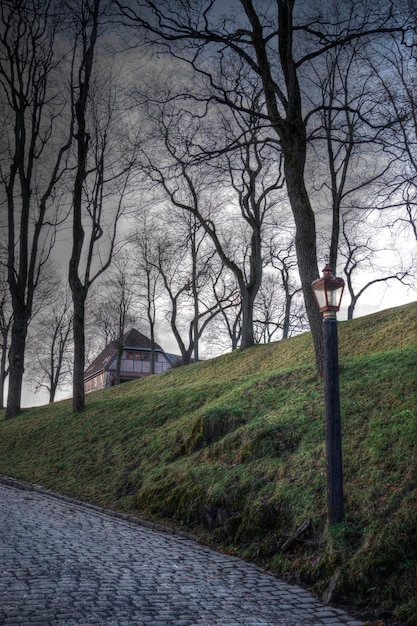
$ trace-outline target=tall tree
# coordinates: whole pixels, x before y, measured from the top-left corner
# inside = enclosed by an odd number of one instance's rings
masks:
[[[130,159],[129,142],[125,136],[125,145],[121,148],[123,129],[118,122],[116,104],[119,91],[113,75],[108,73],[103,63],[98,67],[96,52],[100,38],[104,33],[109,5],[108,0],[82,0],[72,3],[72,15],[76,31],[76,42],[73,61],[73,96],[75,151],[76,166],[72,194],[72,250],[69,266],[69,282],[72,294],[74,313],[73,332],[74,342],[73,391],[73,413],[82,410],[85,404],[84,376],[85,362],[85,309],[88,292],[92,284],[110,265],[116,242],[117,227],[124,210],[124,199],[132,163]]]
[[[5,211],[1,214],[7,218],[8,253],[7,266],[8,282],[12,299],[13,319],[9,357],[9,386],[6,417],[12,419],[20,410],[26,342],[28,325],[31,318],[35,293],[42,279],[42,270],[49,257],[55,241],[56,230],[63,217],[60,211],[57,186],[65,170],[65,159],[71,143],[71,133],[67,126],[66,135],[59,120],[65,119],[67,108],[63,85],[60,78],[62,59],[56,41],[62,15],[61,3],[49,0],[35,0],[29,3],[21,0],[1,2],[0,11],[0,96],[3,144],[0,153],[0,181],[4,194]]]
[[[116,0],[126,18],[148,30],[150,42],[190,64],[195,72],[205,80],[207,86],[206,103],[213,101],[240,110],[246,108],[241,96],[247,85],[259,80],[261,85],[259,116],[279,139],[284,158],[284,169],[288,194],[296,227],[296,253],[305,303],[315,348],[318,373],[323,372],[323,349],[322,320],[312,293],[311,284],[318,275],[316,247],[316,222],[305,179],[305,168],[307,157],[307,127],[311,113],[318,105],[311,101],[306,82],[313,64],[326,55],[328,51],[349,46],[352,42],[364,37],[371,38],[398,29],[391,3],[378,5],[379,10],[375,10],[372,3],[362,3],[352,0],[338,4],[332,20],[327,17],[329,9],[326,3],[308,3],[291,0],[279,0],[275,3],[256,3],[252,0],[240,0],[241,14],[236,14],[236,7],[223,7],[219,14],[219,3],[214,0],[203,0],[192,5],[183,5],[180,10],[168,0],[155,3],[150,0],[127,4],[120,0]],[[199,101],[204,97],[200,89],[199,93],[193,92]],[[139,6],[148,10],[134,10]]]

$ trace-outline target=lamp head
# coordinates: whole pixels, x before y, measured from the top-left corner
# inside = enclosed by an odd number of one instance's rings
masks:
[[[334,277],[330,265],[326,264],[321,277],[312,282],[312,288],[314,296],[320,311],[324,313],[330,311],[339,311],[345,283],[343,279]]]

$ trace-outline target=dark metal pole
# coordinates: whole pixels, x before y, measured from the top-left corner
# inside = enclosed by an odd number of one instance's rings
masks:
[[[326,448],[327,470],[327,488],[328,522],[331,525],[341,521],[344,515],[342,452],[341,417],[340,412],[339,374],[338,359],[338,342],[336,313],[332,311],[325,311],[323,321],[323,325],[325,360],[324,365],[326,419]]]

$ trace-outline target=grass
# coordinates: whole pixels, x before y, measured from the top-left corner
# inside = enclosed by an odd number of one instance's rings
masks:
[[[0,419],[0,473],[37,484],[83,500],[189,530],[217,548],[257,562],[277,574],[304,585],[321,597],[332,579],[337,581],[332,601],[371,616],[386,614],[397,617],[410,626],[417,625],[417,303],[339,324],[339,347],[346,517],[343,522],[329,529],[326,522],[326,484],[323,388],[314,375],[311,338],[309,333],[284,341],[235,352],[87,396],[86,410],[73,416],[69,400],[24,411],[12,420]],[[284,551],[284,542],[306,519],[311,519],[308,533]]]

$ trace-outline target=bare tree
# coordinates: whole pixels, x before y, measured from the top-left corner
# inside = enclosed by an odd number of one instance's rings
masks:
[[[280,309],[280,304],[277,296],[279,291],[279,287],[275,276],[266,272],[255,303],[254,314],[254,323],[256,343],[270,343],[280,328],[280,321],[279,317]]]
[[[169,299],[169,309],[167,315],[171,329],[177,342],[181,354],[182,364],[189,364],[194,353],[194,358],[198,359],[198,348],[200,339],[206,327],[219,312],[219,305],[211,297],[204,298],[205,288],[207,284],[214,250],[206,248],[206,236],[204,230],[198,228],[196,222],[190,219],[190,215],[185,214],[183,219],[176,222],[177,226],[174,230],[172,219],[170,233],[158,238],[158,252],[157,267]]]
[[[285,339],[302,331],[307,329],[307,321],[304,303],[300,298],[301,294],[301,287],[298,280],[297,265],[294,248],[294,240],[292,236],[288,237],[281,236],[281,237],[272,236],[269,248],[269,264],[275,271],[278,275],[278,278],[274,278],[273,283],[277,286],[273,293],[269,297],[275,296],[277,310],[276,311],[275,319],[268,322],[273,330],[271,337],[278,329],[281,331],[281,338]]]
[[[57,390],[69,384],[71,375],[71,366],[72,352],[71,333],[73,320],[70,294],[67,289],[62,288],[55,291],[55,301],[42,313],[37,318],[30,333],[30,340],[28,352],[29,359],[28,372],[28,378],[35,386],[35,392],[46,390],[51,404],[55,401]]]
[[[151,347],[151,374],[155,373],[155,346],[156,340],[157,306],[161,296],[161,286],[160,273],[158,267],[158,250],[157,239],[155,235],[159,228],[158,222],[146,213],[137,216],[138,224],[130,238],[131,248],[131,261],[136,270],[136,275],[134,281],[135,289],[137,293],[138,308],[144,307],[150,335]]]
[[[417,243],[417,187],[416,183],[417,167],[417,84],[416,80],[417,62],[415,50],[415,42],[411,41],[406,48],[392,37],[381,51],[379,59],[373,59],[372,68],[381,86],[379,114],[379,125],[384,128],[383,140],[385,149],[394,159],[394,166],[385,182],[384,194],[377,207],[381,209],[393,209],[393,222],[408,228]]]
[[[65,119],[66,97],[61,91],[59,46],[55,46],[58,29],[61,23],[60,3],[48,0],[35,0],[31,2],[2,2],[0,10],[0,98],[3,127],[3,143],[0,155],[0,181],[4,193],[3,200],[7,222],[8,249],[7,270],[13,310],[13,319],[9,357],[9,387],[6,416],[12,419],[20,410],[25,352],[28,323],[33,313],[32,309],[36,290],[42,279],[42,270],[49,257],[55,241],[56,229],[63,218],[57,196],[57,186],[65,170],[65,160],[71,141],[70,131],[63,132],[59,120],[62,115]]]
[[[231,272],[228,272],[226,267],[226,271],[219,271],[213,274],[211,280],[214,297],[220,309],[220,313],[210,325],[208,333],[208,342],[211,354],[222,352],[226,349],[234,350],[238,348],[241,342],[242,332],[242,309],[240,289],[235,277]],[[224,334],[227,338],[224,342]]]
[[[253,305],[262,280],[263,261],[262,257],[263,233],[266,216],[272,211],[284,183],[279,160],[276,156],[276,147],[258,136],[257,116],[252,113],[248,122],[246,112],[242,116],[234,111],[231,119],[225,119],[217,132],[234,133],[240,137],[240,144],[234,151],[226,152],[214,162],[210,162],[211,174],[206,163],[196,164],[187,152],[190,130],[186,123],[187,117],[181,122],[162,106],[157,121],[163,146],[155,152],[155,132],[152,141],[152,146],[146,153],[148,175],[161,186],[169,200],[174,206],[193,215],[200,228],[209,236],[221,261],[235,276],[241,292],[242,322],[241,347],[249,347],[254,344],[253,327]],[[257,107],[256,97],[252,106]]]
[[[336,276],[342,214],[352,206],[370,208],[375,197],[380,194],[380,188],[393,163],[393,157],[384,148],[381,138],[382,127],[378,124],[374,105],[380,94],[374,71],[369,71],[365,74],[363,69],[370,52],[366,40],[359,39],[346,48],[331,49],[323,60],[324,68],[316,67],[310,82],[318,88],[322,103],[317,112],[317,122],[312,125],[312,133],[309,140],[317,158],[309,173],[310,185],[318,189],[314,195],[317,205],[324,206],[318,218],[325,222],[322,232],[322,239],[328,239],[329,263]],[[325,236],[326,222],[330,222],[329,235]]]
[[[103,329],[106,339],[106,343],[113,341],[117,348],[116,377],[116,384],[120,384],[120,374],[123,351],[123,337],[128,327],[136,324],[136,317],[134,313],[135,298],[134,283],[132,272],[132,264],[127,252],[119,252],[113,259],[112,264],[105,276],[104,280],[99,284],[93,306],[94,310],[93,314],[98,328]]]
[[[207,85],[206,93],[193,91],[196,100],[216,103],[240,110],[247,109],[243,96],[248,85],[261,82],[259,116],[279,139],[284,158],[284,170],[288,194],[296,227],[296,250],[303,293],[315,347],[318,373],[323,372],[323,351],[322,320],[312,295],[311,284],[318,275],[316,247],[316,223],[305,179],[308,140],[307,125],[318,104],[309,102],[310,93],[304,87],[313,65],[330,51],[343,48],[363,38],[374,38],[399,29],[393,9],[386,11],[385,5],[374,11],[373,5],[352,0],[338,4],[332,20],[327,19],[328,6],[321,3],[298,3],[293,0],[280,0],[255,6],[254,0],[240,0],[241,14],[228,12],[228,7],[223,7],[222,16],[217,12],[218,4],[215,0],[202,0],[196,5],[179,9],[167,0],[156,4],[150,0],[134,4],[116,0],[127,20],[148,30],[150,42],[192,66],[193,70]],[[145,5],[148,10],[134,10]],[[186,97],[191,98],[189,88]]]
[[[74,312],[73,412],[83,410],[85,402],[84,377],[85,361],[85,305],[89,289],[93,283],[110,265],[116,242],[117,227],[124,210],[124,199],[132,163],[127,140],[122,153],[121,145],[122,127],[117,125],[116,106],[118,91],[113,75],[106,73],[103,64],[94,71],[97,61],[94,55],[105,26],[109,5],[107,0],[82,0],[73,4],[73,18],[76,30],[76,40],[73,63],[73,105],[75,120],[76,167],[72,195],[72,251],[69,266],[69,282],[72,293]]]
[[[383,247],[378,249],[375,233],[369,234],[369,228],[363,221],[363,213],[358,220],[353,211],[344,213],[342,222],[343,240],[341,247],[341,255],[344,259],[344,271],[348,291],[351,299],[348,308],[348,319],[353,319],[355,309],[359,299],[370,287],[395,280],[407,286],[412,279],[412,268],[402,269],[392,273],[392,248]],[[389,266],[384,265],[383,258],[389,256]],[[368,275],[369,279],[357,278],[360,269],[360,276]],[[357,287],[357,282],[362,282],[362,287]]]

